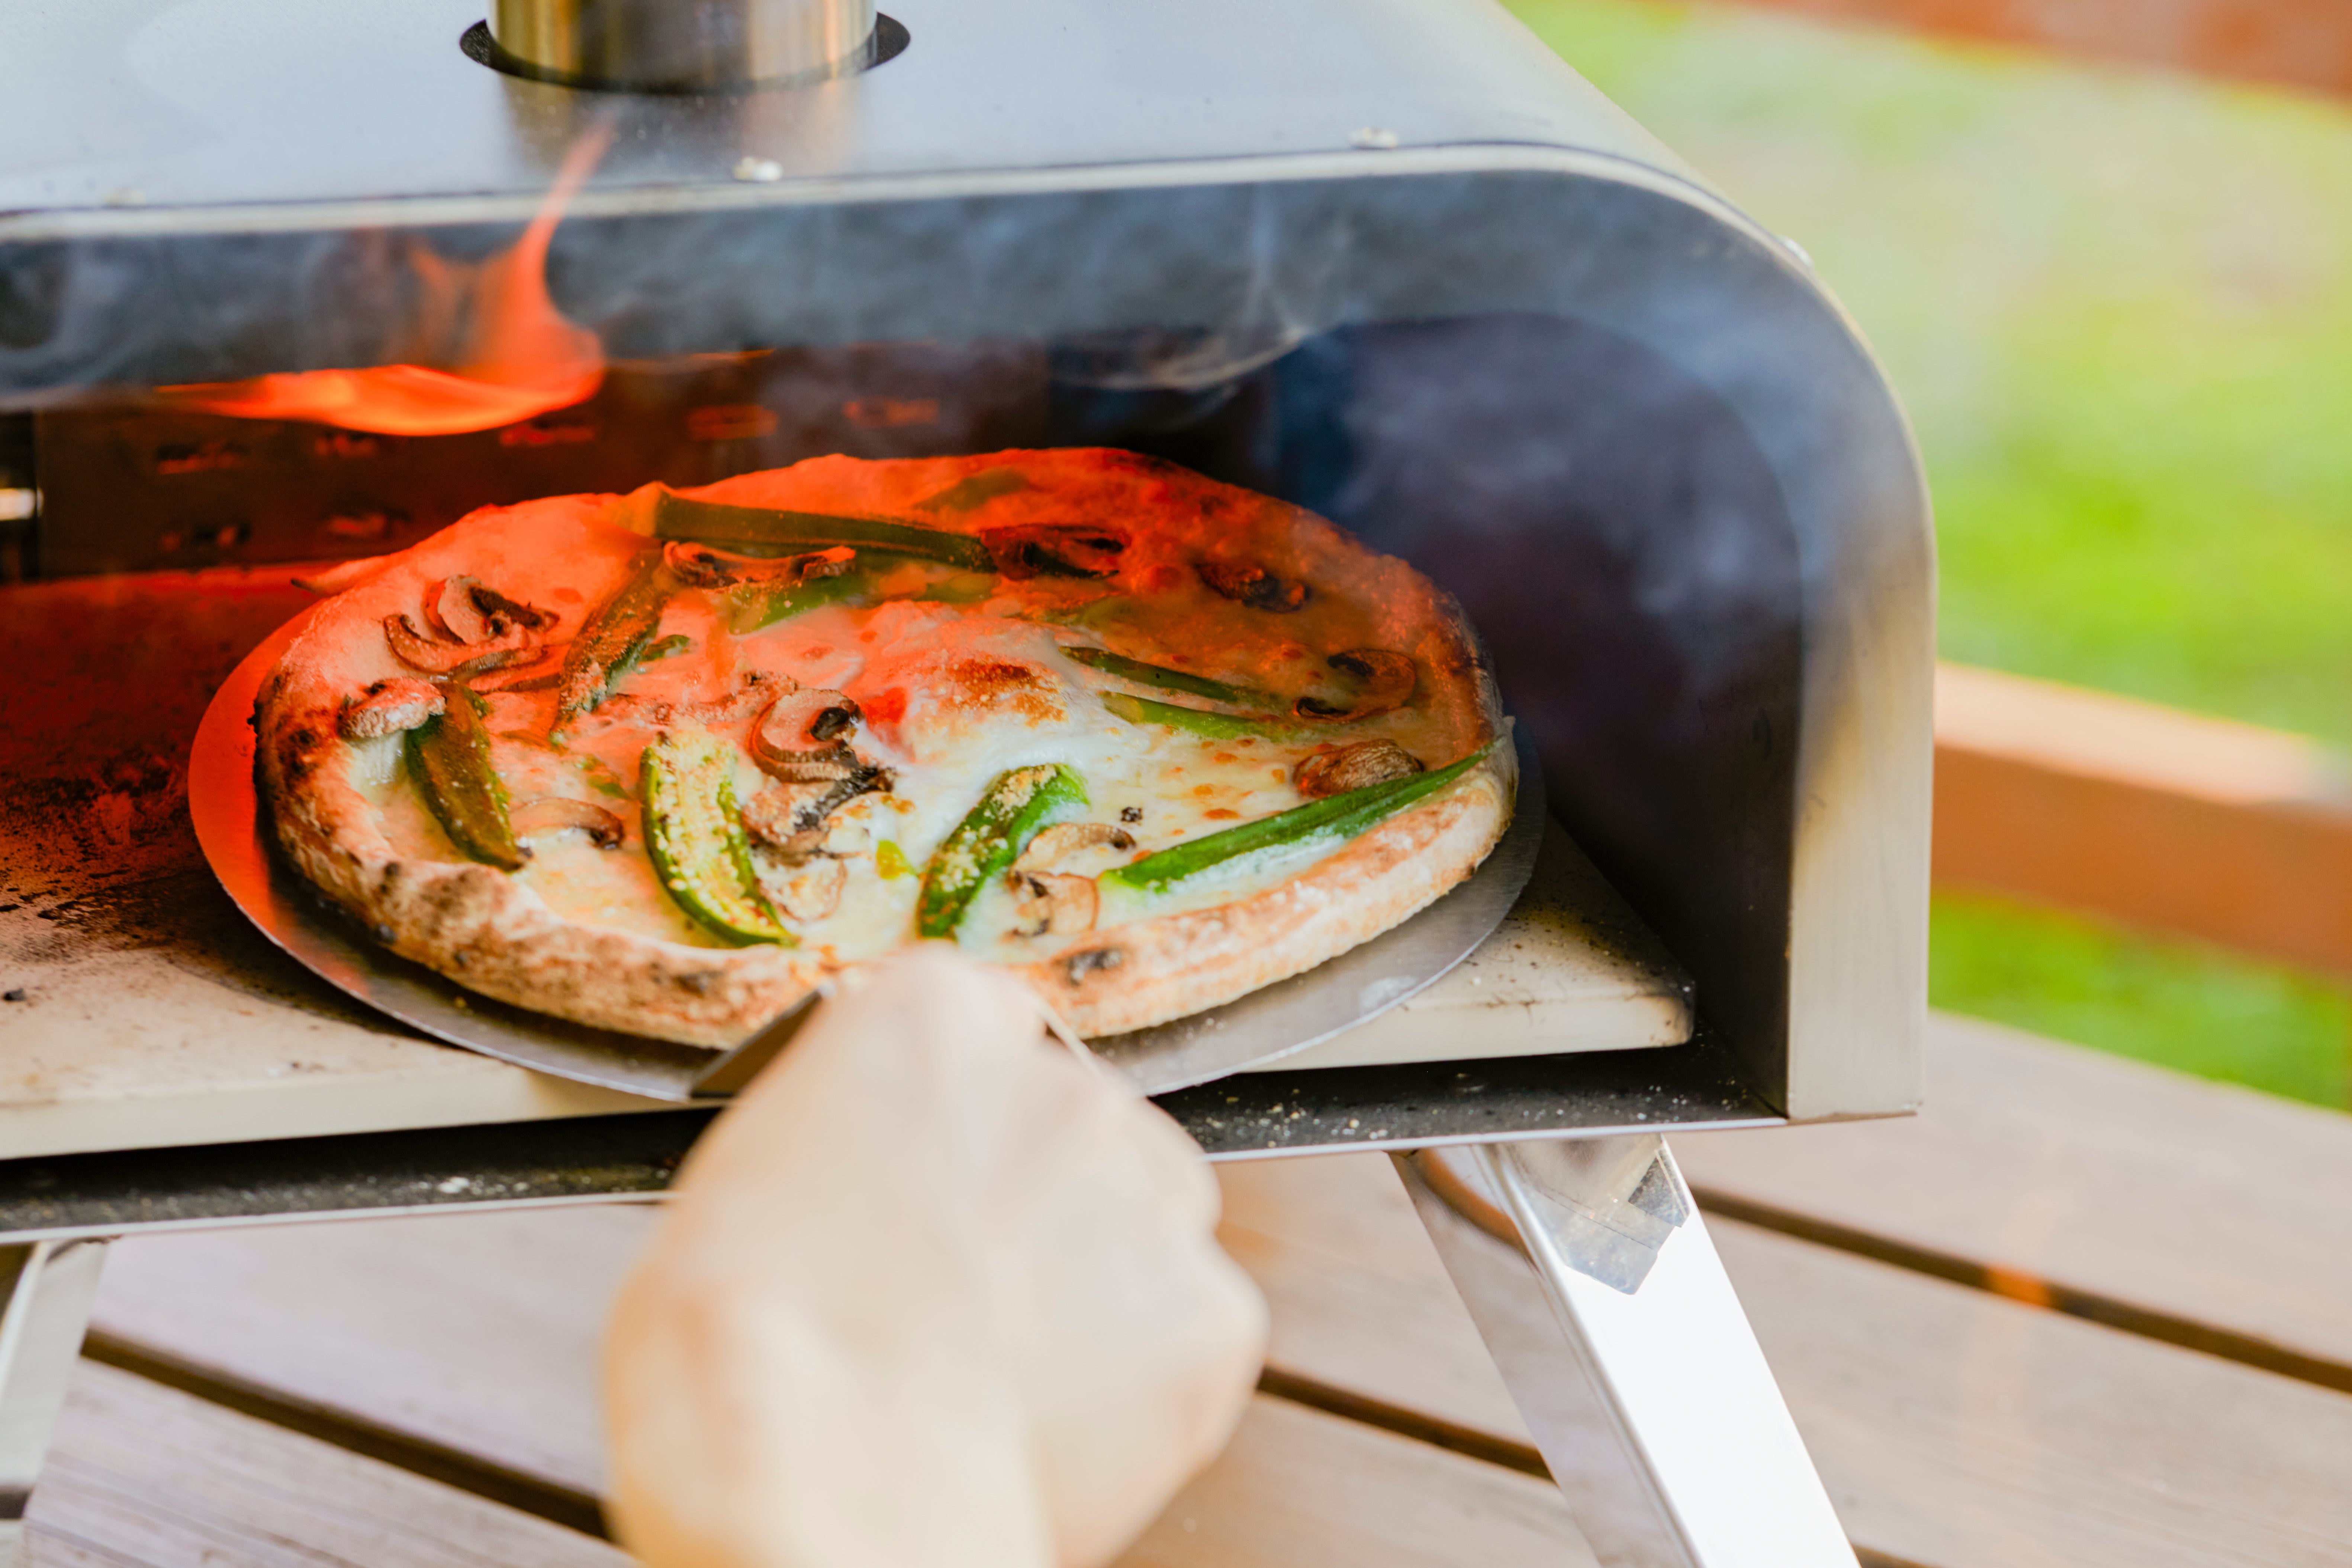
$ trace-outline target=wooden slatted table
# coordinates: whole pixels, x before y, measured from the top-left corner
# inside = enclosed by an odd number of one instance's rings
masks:
[[[1678,1139],[1676,1146],[1769,1357],[1865,1563],[1941,1567],[2352,1564],[2352,1120],[1947,1018],[1931,1030],[1929,1110],[1916,1121]],[[118,1247],[51,1471],[32,1510],[35,1562],[62,1564],[609,1564],[620,1555],[594,1533],[599,1464],[592,1356],[605,1299],[657,1212],[620,1206],[142,1238]],[[1392,1173],[1377,1155],[1226,1166],[1226,1244],[1267,1290],[1276,1325],[1272,1364],[1241,1436],[1126,1559],[1129,1564],[1570,1564],[1591,1562]]]

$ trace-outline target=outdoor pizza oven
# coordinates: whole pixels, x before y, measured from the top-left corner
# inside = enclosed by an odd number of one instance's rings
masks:
[[[1894,1114],[1916,1103],[1925,979],[1933,560],[1918,461],[1885,379],[1801,251],[1742,215],[1485,0],[891,1],[757,52],[741,26],[632,79],[616,5],[191,0],[139,12],[23,0],[0,24],[14,85],[0,117],[0,1057],[34,1036],[55,1083],[142,1040],[360,1028],[401,1040],[246,931],[195,855],[180,797],[197,716],[236,659],[302,604],[290,566],[397,549],[488,501],[709,479],[830,452],[891,458],[1070,444],[1130,447],[1315,509],[1450,588],[1478,628],[1540,770],[1549,811],[1687,979],[1696,1015],[1672,1042],[1581,1038],[1486,1056],[1475,1009],[1452,1011],[1453,1060],[1265,1071],[1181,1091],[1165,1101],[1218,1154]],[[0,1175],[0,1228],[18,1236],[106,1235],[136,1224],[657,1187],[707,1111],[614,1116],[611,1100],[508,1105],[530,1126],[460,1128],[395,1096],[342,1126],[224,1112],[215,1138],[99,1110],[1,1116]],[[394,365],[493,387],[469,405],[432,375],[320,377]]]

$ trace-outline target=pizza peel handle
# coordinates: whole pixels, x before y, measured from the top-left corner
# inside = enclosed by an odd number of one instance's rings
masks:
[[[732,1049],[719,1053],[571,1023],[483,997],[383,948],[288,866],[268,830],[254,782],[255,740],[249,719],[261,683],[309,617],[308,610],[277,631],[242,661],[216,693],[199,725],[190,760],[189,794],[192,822],[205,858],[229,897],[269,941],[335,988],[432,1038],[553,1075],[667,1101],[725,1097],[736,1091],[782,1048],[814,1009],[811,998]],[[1095,1052],[1150,1095],[1173,1091],[1302,1050],[1387,1011],[1443,976],[1493,933],[1531,876],[1543,828],[1542,784],[1531,746],[1515,740],[1519,773],[1514,815],[1501,842],[1467,880],[1398,927],[1314,969],[1199,1015],[1096,1042]]]

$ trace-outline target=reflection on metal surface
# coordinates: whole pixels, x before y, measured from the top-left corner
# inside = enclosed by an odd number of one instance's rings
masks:
[[[1396,1162],[1410,1194],[1587,1541],[1608,1568],[1849,1568],[1855,1560],[1664,1140],[1648,1133],[1570,1142],[1527,1143],[1424,1152]],[[1497,1237],[1496,1220],[1507,1220],[1513,1239]]]
[[[427,316],[454,325],[449,342],[412,344],[412,349],[446,356],[451,370],[405,363],[273,374],[237,382],[163,386],[155,395],[162,405],[249,419],[301,421],[376,435],[426,436],[471,433],[509,426],[582,403],[598,392],[606,364],[598,335],[570,323],[555,307],[547,290],[546,266],[550,244],[566,207],[612,144],[615,123],[608,117],[593,121],[572,142],[538,213],[514,247],[476,266],[450,262],[425,247],[415,247],[409,256],[417,287],[429,300]]]
[[[223,684],[200,723],[189,763],[189,810],[204,856],[235,903],[278,946],[338,989],[436,1039],[557,1076],[656,1099],[680,1101],[730,1094],[788,1038],[801,1014],[778,1020],[728,1056],[535,1014],[474,993],[382,947],[287,866],[271,844],[253,780],[254,738],[248,719],[262,681],[307,619],[301,616],[263,641]],[[1521,742],[1518,807],[1502,842],[1467,882],[1397,929],[1312,971],[1192,1018],[1103,1041],[1097,1052],[1151,1094],[1174,1090],[1312,1045],[1402,1002],[1452,969],[1498,926],[1530,876],[1543,833],[1542,787],[1530,748]]]
[[[1562,1261],[1580,1274],[1629,1295],[1640,1289],[1671,1233],[1690,1216],[1691,1205],[1671,1176],[1662,1140],[1653,1137],[1533,1143],[1514,1150],[1508,1162],[1511,1186],[1535,1214]]]
[[[729,89],[758,84],[818,80],[864,68],[870,55],[877,20],[873,0],[496,0],[488,28],[499,49],[546,79],[583,86],[673,92]]]

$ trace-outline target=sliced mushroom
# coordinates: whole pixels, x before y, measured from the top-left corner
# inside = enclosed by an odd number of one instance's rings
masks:
[[[386,616],[383,623],[390,649],[400,661],[419,671],[458,679],[535,658],[542,646],[535,631],[519,626],[498,637],[475,643],[453,644],[427,637],[404,615]]]
[[[789,919],[804,922],[824,919],[837,907],[846,880],[846,868],[842,860],[822,856],[800,861],[786,861],[762,852],[755,857],[755,868],[762,889],[778,910]]]
[[[782,782],[766,788],[742,807],[741,819],[750,837],[792,864],[819,855],[839,857],[861,853],[872,844],[870,831],[862,824],[834,818],[838,808],[858,795],[887,786],[887,770],[874,769],[886,782],[878,785],[852,779],[829,782]]]
[[[517,631],[543,632],[554,626],[556,616],[501,594],[469,575],[458,575],[430,584],[425,596],[424,608],[428,626],[446,641],[467,645],[497,640]]]
[[[481,640],[488,635],[480,626],[480,618],[464,600],[463,588],[475,580],[466,576],[438,581],[428,585],[423,600],[424,619],[433,635],[446,643],[461,644]],[[449,611],[457,610],[460,623],[470,628],[461,631],[458,625],[453,625]],[[444,601],[449,602],[446,610]]]
[[[846,742],[862,717],[856,703],[840,691],[796,687],[776,698],[754,726],[750,749],[756,763],[773,777],[794,782],[831,782],[851,776],[864,765]]]
[[[1348,679],[1349,690],[1344,702],[1328,702],[1311,695],[1299,697],[1293,708],[1297,717],[1333,722],[1350,721],[1400,708],[1412,700],[1417,687],[1417,668],[1412,659],[1404,655],[1377,648],[1359,648],[1330,655],[1327,664]]]
[[[824,551],[781,557],[756,557],[723,551],[704,543],[687,541],[669,541],[663,547],[666,566],[678,581],[689,586],[710,589],[747,583],[790,583],[843,574],[853,566],[856,551],[846,546],[834,546]]]
[[[1006,885],[1013,899],[1014,934],[1025,937],[1080,933],[1093,929],[1098,913],[1099,893],[1094,879],[1074,875],[1016,869],[1007,874]]]
[[[829,785],[817,782],[789,782],[769,786],[741,806],[740,816],[751,839],[794,861],[819,853],[824,838],[824,815],[811,811],[829,792]]]
[[[1294,784],[1303,795],[1317,799],[1423,772],[1427,765],[1390,740],[1370,740],[1316,752],[1301,760],[1293,773]]]
[[[1121,827],[1101,823],[1064,823],[1043,828],[1030,842],[1014,864],[1015,871],[1040,871],[1064,861],[1085,849],[1105,846],[1120,850],[1131,849],[1136,840]]]
[[[981,530],[980,538],[1001,575],[1016,581],[1042,574],[1092,578],[1105,577],[1116,572],[1128,542],[1123,535],[1096,525],[1070,523],[1032,523]]]
[[[600,805],[573,798],[552,797],[531,801],[509,809],[509,821],[516,837],[525,839],[567,830],[585,831],[599,849],[612,849],[621,845],[625,836],[625,826],[618,816]]]
[[[392,678],[373,682],[362,695],[348,701],[338,718],[338,731],[347,741],[373,740],[415,728],[446,710],[442,690],[425,681],[404,678]]]
[[[1199,564],[1199,574],[1206,584],[1221,595],[1257,610],[1279,614],[1297,611],[1307,602],[1307,589],[1304,583],[1281,579],[1259,565],[1205,562]]]

